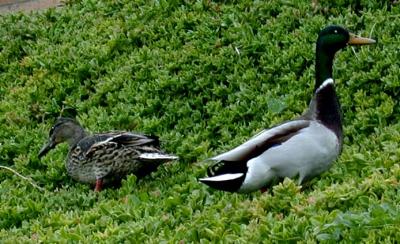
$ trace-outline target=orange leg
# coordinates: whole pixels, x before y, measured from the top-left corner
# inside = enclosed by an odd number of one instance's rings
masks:
[[[96,182],[95,188],[95,192],[100,192],[102,189],[103,184],[103,180],[101,179],[97,179]]]

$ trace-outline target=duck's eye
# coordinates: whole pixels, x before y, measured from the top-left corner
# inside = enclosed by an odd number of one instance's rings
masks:
[[[339,32],[336,30],[334,30],[334,33],[337,34]]]
[[[53,127],[55,126],[51,127],[49,134],[50,137],[53,133],[55,128],[56,127]]]

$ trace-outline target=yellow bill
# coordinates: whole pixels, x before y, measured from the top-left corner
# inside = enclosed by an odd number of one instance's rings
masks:
[[[376,43],[376,40],[369,38],[361,37],[356,35],[352,33],[350,33],[350,38],[348,42],[348,44],[353,45],[359,45],[372,44]]]

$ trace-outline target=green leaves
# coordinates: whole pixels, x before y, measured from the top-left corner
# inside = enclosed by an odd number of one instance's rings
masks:
[[[351,235],[351,241],[363,241],[366,236],[371,236],[370,232],[376,232],[377,229],[381,229],[382,232],[394,226],[400,226],[398,208],[388,204],[380,204],[378,205],[373,205],[365,212],[347,212],[343,213],[339,211],[334,212],[328,217],[332,218],[331,222],[323,225],[321,229],[316,229],[316,236],[319,241],[337,240],[341,240],[344,236]],[[394,238],[381,236],[380,240],[395,240]]]
[[[399,239],[400,124],[398,47],[399,41],[399,7],[388,1],[319,1],[315,6],[309,1],[243,1],[234,3],[203,1],[192,3],[181,1],[87,1],[69,1],[65,7],[38,13],[0,16],[0,164],[6,165],[31,178],[47,191],[40,192],[11,174],[0,170],[0,242],[56,242],[70,240],[78,242],[146,242],[286,242],[303,241],[394,242]],[[238,145],[259,131],[300,115],[307,107],[313,88],[315,38],[319,30],[329,24],[341,24],[355,33],[378,38],[378,45],[344,50],[337,54],[333,72],[344,115],[345,142],[342,154],[330,170],[301,188],[292,180],[287,179],[269,189],[267,193],[235,194],[216,191],[198,183],[197,178],[204,176],[208,158]],[[67,175],[64,164],[67,151],[66,145],[61,145],[40,161],[37,156],[52,123],[60,115],[74,116],[91,131],[130,130],[159,135],[165,152],[177,154],[181,160],[160,167],[158,171],[142,179],[127,175],[120,188],[109,188],[98,194],[89,186],[74,181]]]

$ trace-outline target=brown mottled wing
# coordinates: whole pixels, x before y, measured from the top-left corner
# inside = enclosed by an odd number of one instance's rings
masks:
[[[144,135],[136,134],[128,132],[122,132],[118,133],[112,132],[112,133],[92,135],[93,142],[91,146],[86,149],[85,156],[89,158],[98,153],[102,154],[111,151],[116,150],[121,147],[126,146],[131,146],[135,147],[144,146],[151,146],[158,147],[159,142],[157,137],[152,137]],[[95,140],[96,137],[103,140]]]

